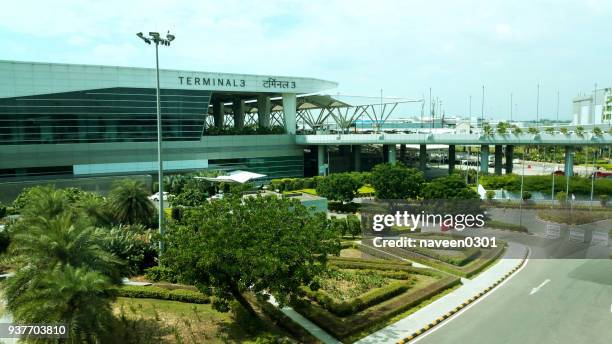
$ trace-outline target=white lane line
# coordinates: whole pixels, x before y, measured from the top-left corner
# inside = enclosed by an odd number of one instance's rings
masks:
[[[507,283],[511,279],[515,277],[518,273],[524,269],[529,261],[529,258],[531,254],[531,251],[529,247],[527,247],[528,253],[526,258],[521,267],[512,274],[501,283],[485,294],[481,297],[456,313],[428,331],[421,335],[417,337],[410,343],[415,343],[435,332],[455,319],[460,315],[468,310],[489,296],[503,285]]]
[[[543,287],[548,283],[550,282],[550,279],[547,279],[537,287],[531,289],[530,295],[532,295],[536,293]]]

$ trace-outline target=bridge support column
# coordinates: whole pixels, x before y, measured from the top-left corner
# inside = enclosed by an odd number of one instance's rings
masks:
[[[216,128],[223,128],[224,124],[224,117],[225,113],[224,108],[224,103],[220,100],[216,100],[218,101],[213,102],[213,114],[214,124]]]
[[[573,176],[573,155],[574,147],[572,146],[566,146],[565,149],[565,163],[564,167],[565,171],[565,176],[569,177]]]
[[[505,166],[506,174],[511,174],[513,170],[513,159],[514,161],[513,154],[514,146],[512,145],[506,145],[505,149],[506,157],[506,162]]]
[[[382,147],[382,151],[383,161],[384,163],[388,163],[389,151],[389,146],[387,145],[383,145]]]
[[[327,173],[327,167],[325,163],[327,151],[327,146],[321,145],[317,146],[316,145],[318,154],[317,157],[317,167],[318,175],[321,176],[325,176]]]
[[[353,167],[355,172],[361,172],[361,146],[359,145],[354,145],[353,147],[352,145],[353,162],[354,166]]]
[[[427,145],[421,144],[419,148],[419,169],[424,172],[426,170],[427,166],[427,151],[426,146]]]
[[[271,106],[270,97],[262,95],[260,95],[257,100],[258,118],[258,123],[259,127],[266,127],[266,128],[270,126],[270,112]]]
[[[481,145],[480,154],[481,161],[480,162],[480,171],[482,175],[488,174],[488,166],[489,150],[489,146],[487,145]]]
[[[404,162],[406,158],[406,146],[405,144],[401,144],[400,147],[400,161]]]
[[[494,158],[494,170],[496,175],[501,175],[502,173],[502,159],[503,155],[502,150],[502,145],[495,145]]]
[[[455,169],[456,157],[456,146],[454,145],[449,145],[448,150],[448,162],[449,170],[448,168],[449,174],[449,175],[453,173]]]
[[[232,106],[234,121],[234,125],[235,127],[240,129],[244,127],[244,119],[245,105],[245,101],[239,97],[234,97]]]
[[[396,164],[397,161],[396,156],[396,145],[388,145],[388,154],[387,161],[391,164]]]

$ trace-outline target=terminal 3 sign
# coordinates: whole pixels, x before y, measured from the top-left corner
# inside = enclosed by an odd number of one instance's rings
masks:
[[[225,78],[197,77],[193,76],[178,76],[179,85],[198,86],[214,86],[223,87],[244,88],[246,87],[246,83],[245,79]],[[269,77],[268,79],[261,82],[261,86],[265,88],[281,88],[292,89],[296,88],[296,81],[276,80],[275,78]]]

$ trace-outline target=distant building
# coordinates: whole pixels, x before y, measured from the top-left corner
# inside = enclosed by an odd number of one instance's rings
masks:
[[[573,125],[588,125],[609,124],[612,118],[612,88],[603,88],[601,89],[597,89],[589,95],[584,95],[573,98]]]

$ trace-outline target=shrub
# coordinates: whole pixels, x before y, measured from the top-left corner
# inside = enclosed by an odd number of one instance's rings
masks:
[[[163,266],[158,265],[150,268],[146,269],[144,275],[147,280],[154,282],[158,282],[163,281],[173,283],[178,283],[180,280],[179,276],[172,270]]]
[[[334,216],[330,217],[330,221],[332,228],[343,236],[346,235],[346,234],[348,230],[347,223],[346,219],[342,218],[338,218]]]
[[[173,289],[173,290],[152,286],[123,286],[117,289],[117,295],[121,297],[136,298],[148,298],[166,300],[177,301],[181,302],[203,304],[210,303],[210,298],[200,292],[183,289]]]
[[[528,200],[532,198],[532,196],[531,192],[527,191],[525,191],[524,190],[522,199],[524,200]]]
[[[320,289],[319,291],[305,290],[308,297],[317,301],[322,306],[331,312],[339,316],[347,316],[353,314],[405,292],[414,282],[411,280],[404,280],[396,282],[387,285],[370,291],[350,300],[339,302]]]
[[[0,202],[0,219],[4,218],[7,214],[7,207],[3,204]]]
[[[526,226],[516,224],[493,220],[488,220],[490,221],[486,221],[486,225],[484,226],[491,228],[503,229],[520,232],[528,232],[528,230]]]
[[[353,214],[349,214],[346,219],[348,232],[353,238],[358,235],[361,234],[361,222],[357,216]]]
[[[608,195],[600,195],[599,197],[600,203],[602,207],[607,207],[608,201],[609,203],[609,199]],[[1,219],[1,215],[0,217]]]
[[[156,254],[156,250],[151,242],[150,238],[145,238],[140,232],[143,227],[134,226],[135,230],[131,230],[132,227],[115,227],[110,230],[104,243],[105,249],[126,262],[129,275],[135,275],[140,273],[145,268],[152,263]]]
[[[328,210],[333,212],[350,213],[355,213],[360,209],[360,205],[359,203],[355,203],[329,202],[328,205]]]

